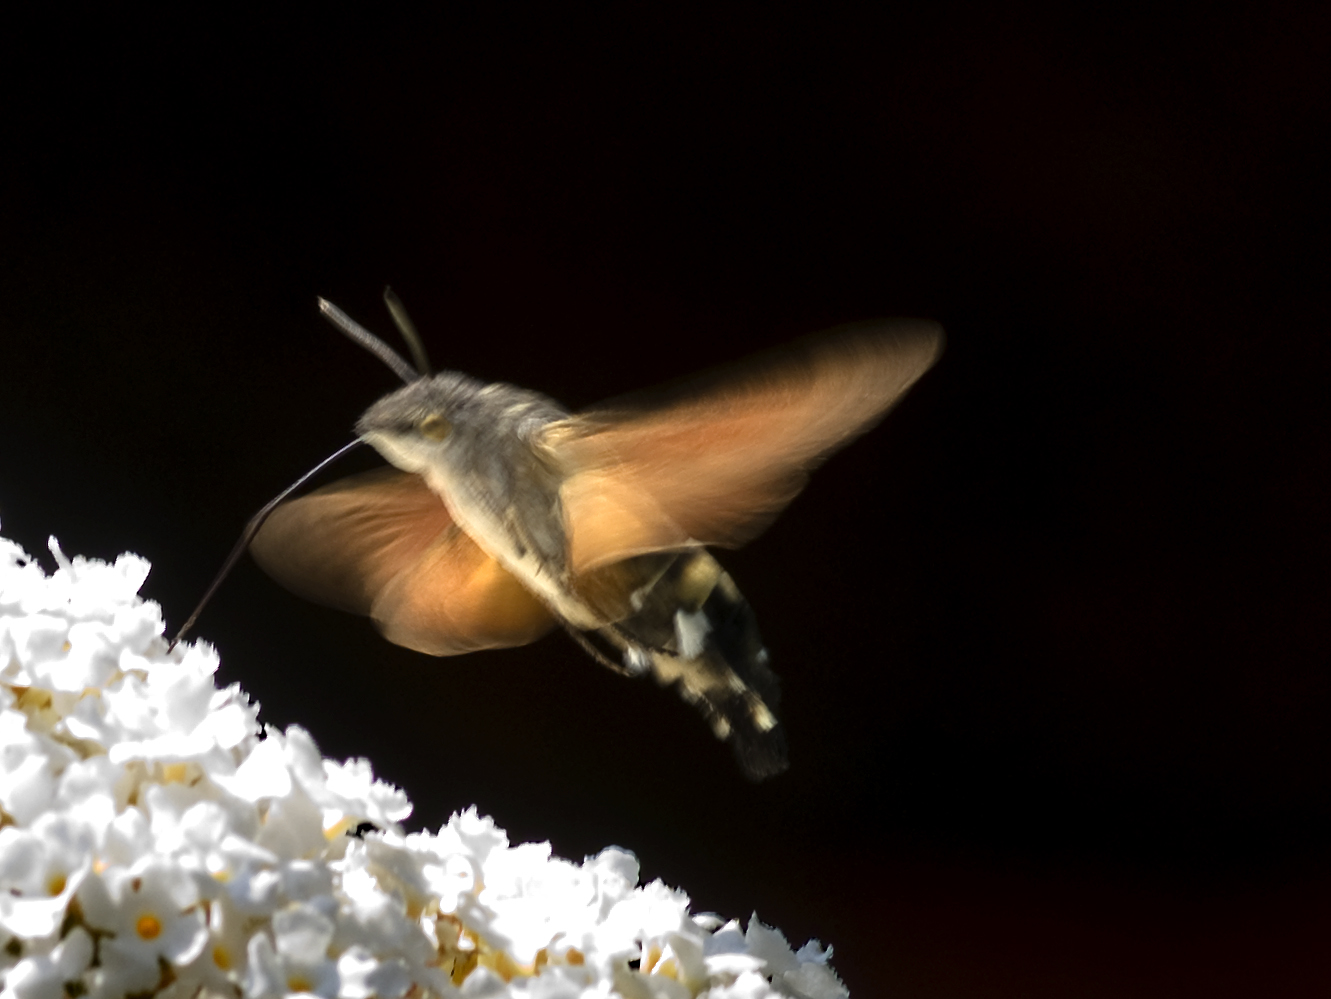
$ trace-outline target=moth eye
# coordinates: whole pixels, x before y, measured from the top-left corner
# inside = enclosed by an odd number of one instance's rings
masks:
[[[422,436],[432,441],[440,442],[448,437],[452,430],[451,422],[443,416],[437,414],[433,414],[424,418],[418,425],[418,429]]]

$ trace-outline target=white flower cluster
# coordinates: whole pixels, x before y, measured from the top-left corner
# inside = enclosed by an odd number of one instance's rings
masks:
[[[324,760],[306,730],[266,731],[257,721],[257,706],[237,687],[215,688],[216,652],[203,642],[167,650],[159,606],[137,597],[149,563],[129,553],[111,563],[67,557],[51,542],[58,569],[50,578],[17,545],[0,541],[0,999],[119,999],[125,997],[264,999],[295,994],[352,999],[419,997],[626,997],[630,999],[753,999],[778,995],[820,999],[847,997],[817,940],[793,952],[780,933],[751,918],[748,927],[688,911],[688,897],[656,881],[640,887],[634,855],[613,846],[579,864],[552,857],[548,843],[510,845],[503,831],[472,809],[454,816],[435,834],[402,832],[411,807],[402,791],[373,779],[368,762]]]

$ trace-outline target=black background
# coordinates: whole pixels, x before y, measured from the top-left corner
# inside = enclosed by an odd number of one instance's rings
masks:
[[[821,936],[855,996],[1315,995],[1331,981],[1331,771],[1328,767],[1328,192],[1329,24],[1325,6],[1079,7],[1075,18],[1021,6],[932,5],[927,13],[781,4],[630,5],[575,12],[502,6],[417,17],[388,12],[121,14],[70,11],[4,31],[3,155],[0,164],[0,509],[4,532],[38,553],[54,533],[69,552],[108,557],[133,549],[155,563],[145,590],[178,626],[253,510],[348,436],[355,417],[395,379],[317,318],[318,293],[387,334],[379,292],[386,281],[405,299],[438,365],[540,389],[575,407],[840,322],[888,314],[936,317],[949,331],[947,354],[882,427],[832,460],[766,536],[723,559],[756,609],[783,683],[793,767],[777,780],[751,787],[689,708],[650,684],[609,675],[558,634],[527,648],[435,661],[386,645],[365,622],[304,605],[244,563],[198,626],[273,724],[308,726],[329,756],[364,755],[417,802],[414,823],[432,827],[473,801],[518,839],[546,839],[574,859],[617,842],[704,908],[778,924],[796,942]]]

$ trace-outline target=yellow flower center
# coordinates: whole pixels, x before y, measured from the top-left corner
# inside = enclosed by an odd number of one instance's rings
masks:
[[[182,783],[186,781],[188,774],[188,766],[184,763],[174,763],[164,765],[163,770],[164,783]]]
[[[311,992],[314,986],[310,980],[300,975],[294,975],[288,979],[288,988],[290,992],[304,993]]]
[[[340,816],[329,821],[324,828],[324,835],[326,839],[330,841],[342,835],[353,827],[353,822],[350,816]]]
[[[137,934],[143,939],[152,940],[159,936],[162,930],[162,923],[157,917],[151,914],[145,914],[138,918],[135,927]]]
[[[221,945],[216,945],[212,951],[212,958],[216,966],[223,971],[229,970],[232,965],[230,954],[225,947]]]
[[[65,875],[61,873],[55,873],[49,879],[47,885],[48,894],[52,896],[58,896],[63,892],[67,884],[67,880]]]
[[[660,947],[652,943],[643,955],[640,962],[640,971],[643,973],[651,973],[662,956],[662,951]]]
[[[451,977],[454,985],[461,985],[478,963],[478,954],[474,951],[459,954],[455,957]]]

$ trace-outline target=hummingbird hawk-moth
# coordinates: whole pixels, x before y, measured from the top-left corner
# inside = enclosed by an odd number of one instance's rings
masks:
[[[938,357],[944,340],[940,326],[924,320],[887,320],[842,327],[664,387],[626,396],[574,413],[540,393],[451,371],[430,375],[408,319],[388,292],[393,317],[413,345],[417,370],[335,308],[321,301],[327,315],[393,366],[407,384],[366,409],[354,431],[390,462],[388,467],[346,478],[275,507],[249,545],[254,558],[276,581],[305,598],[371,618],[388,641],[437,657],[525,644],[562,624],[598,661],[628,674],[651,673],[700,710],[718,738],[730,741],[744,774],[755,780],[786,769],[786,738],[777,716],[778,685],[748,602],[708,549],[740,546],[761,532],[802,488],[812,467],[876,423]]]

